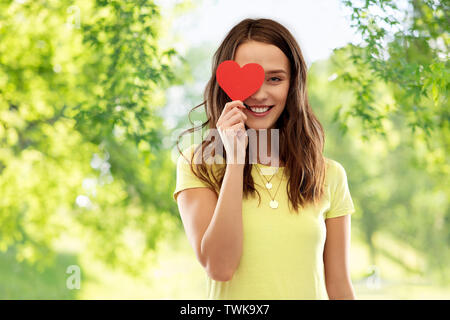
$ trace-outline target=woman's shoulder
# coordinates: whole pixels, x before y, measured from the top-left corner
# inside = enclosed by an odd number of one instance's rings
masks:
[[[346,178],[346,171],[343,165],[338,161],[330,158],[324,157],[327,165],[327,172],[326,174],[328,182],[330,180],[339,180],[343,178]]]
[[[327,166],[331,168],[344,169],[343,165],[341,163],[334,159],[325,157],[324,156]]]
[[[199,147],[202,145],[198,143],[196,144],[192,144],[188,146],[181,149],[184,156],[180,154],[179,157],[184,159],[184,161],[188,161],[184,157],[188,159],[189,164],[193,158],[193,165],[205,164],[208,167],[218,168],[226,164],[223,156],[219,155],[215,155],[214,157],[208,157],[210,151],[208,147],[203,150]],[[194,158],[191,157],[195,151]]]

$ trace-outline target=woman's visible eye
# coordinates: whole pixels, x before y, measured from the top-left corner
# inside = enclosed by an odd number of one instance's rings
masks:
[[[281,80],[281,79],[277,77],[273,77],[269,78],[272,80],[273,79],[278,79],[280,82]],[[275,81],[277,82],[279,81]]]

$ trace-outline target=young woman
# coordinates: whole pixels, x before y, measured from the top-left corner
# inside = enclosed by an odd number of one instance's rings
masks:
[[[207,120],[201,127],[208,125],[210,133],[200,144],[192,145],[180,154],[177,165],[177,182],[174,194],[188,239],[206,273],[208,299],[355,299],[350,277],[348,261],[350,241],[350,214],[355,211],[347,183],[346,171],[339,162],[323,157],[324,137],[323,129],[309,105],[306,88],[307,68],[299,46],[292,35],[284,26],[270,19],[245,19],[232,28],[214,55],[213,74],[205,90],[205,107]],[[218,85],[215,76],[218,65],[225,60],[234,60],[242,67],[249,63],[259,63],[265,71],[265,79],[258,91],[243,101],[232,101]],[[271,150],[270,137],[274,128],[279,130],[279,155],[268,154],[271,163],[262,163],[259,153],[255,164],[249,161],[249,140],[245,129],[255,129],[257,133],[257,146],[267,142],[266,150]],[[198,157],[218,143],[222,143],[225,148],[224,163]],[[211,130],[218,130],[221,139],[212,139]],[[238,156],[245,157],[245,163],[237,162]],[[268,139],[263,139],[262,131],[267,132]],[[194,127],[183,132],[194,132]]]

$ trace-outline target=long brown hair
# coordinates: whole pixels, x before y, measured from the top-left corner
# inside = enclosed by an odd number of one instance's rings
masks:
[[[309,203],[317,204],[323,197],[326,171],[326,161],[323,155],[324,141],[324,132],[322,126],[314,114],[308,100],[306,83],[307,79],[307,66],[299,46],[295,39],[287,29],[277,22],[270,19],[244,19],[231,29],[213,56],[212,75],[204,91],[204,102],[194,107],[189,113],[190,123],[190,113],[200,106],[205,105],[207,121],[198,126],[183,131],[178,137],[202,128],[216,129],[216,124],[226,103],[232,101],[219,86],[216,80],[215,74],[220,63],[226,60],[233,60],[237,48],[240,44],[253,40],[277,46],[289,59],[291,71],[290,84],[285,108],[277,120],[275,128],[279,129],[280,147],[279,153],[280,159],[285,165],[285,172],[288,177],[287,191],[289,199],[295,211]],[[217,172],[208,170],[209,165],[203,162],[194,164],[194,156],[199,152],[204,156],[206,147],[213,148],[218,142],[209,134],[195,149],[191,156],[190,165],[192,172],[200,179],[210,186],[218,194],[223,181],[226,165],[220,166]],[[257,193],[261,201],[260,193],[255,189],[251,173],[252,165],[248,160],[249,154],[247,145],[246,161],[244,169],[243,194],[244,198]],[[179,153],[183,154],[180,148],[178,139],[177,146]]]

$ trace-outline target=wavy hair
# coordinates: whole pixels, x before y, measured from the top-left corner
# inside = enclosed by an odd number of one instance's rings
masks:
[[[326,161],[323,155],[324,143],[324,134],[323,127],[314,114],[308,100],[307,91],[307,67],[300,48],[294,37],[282,24],[270,19],[244,19],[231,29],[213,56],[212,69],[212,75],[204,91],[204,101],[189,111],[189,121],[193,124],[190,118],[191,112],[204,104],[207,120],[199,126],[185,130],[178,136],[177,147],[180,154],[184,156],[179,146],[180,139],[183,135],[203,128],[216,129],[216,124],[227,102],[232,101],[219,86],[216,80],[215,74],[220,63],[226,60],[233,60],[238,46],[248,41],[257,41],[277,46],[286,56],[290,63],[291,75],[289,89],[285,107],[276,122],[275,128],[279,129],[279,153],[280,159],[285,165],[285,173],[288,178],[287,191],[289,200],[295,211],[309,203],[317,204],[323,197],[326,172]],[[190,167],[193,173],[213,189],[218,197],[227,165],[219,166],[219,170],[215,172],[208,169],[209,164],[204,162],[205,158],[195,165],[193,159],[200,152],[204,156],[206,147],[216,149],[216,143],[223,143],[209,133],[195,149],[191,156]],[[243,178],[243,198],[254,196],[256,191],[261,201],[261,196],[255,188],[251,173],[252,165],[249,161],[249,146],[247,146],[246,159]],[[211,155],[215,155],[214,150]]]

